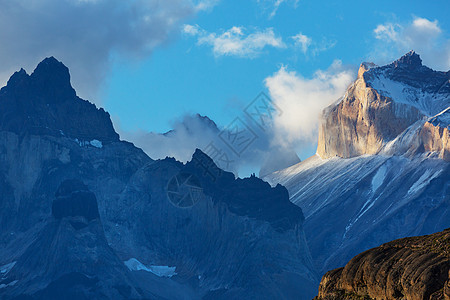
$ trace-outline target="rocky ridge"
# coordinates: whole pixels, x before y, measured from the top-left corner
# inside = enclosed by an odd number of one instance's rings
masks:
[[[345,267],[330,271],[323,276],[319,289],[319,295],[314,299],[406,299],[450,299],[450,228],[440,232],[426,236],[406,238],[387,243],[359,254],[350,260]]]

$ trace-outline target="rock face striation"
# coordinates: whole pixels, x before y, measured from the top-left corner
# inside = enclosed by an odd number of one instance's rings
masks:
[[[106,299],[136,298],[149,297],[153,295],[141,289],[139,282],[127,268],[108,244],[104,233],[102,224],[98,213],[96,197],[80,180],[67,180],[62,182],[53,201],[52,216],[28,245],[23,245],[25,249],[19,249],[24,252],[13,262],[11,269],[3,272],[0,284],[4,293],[1,297],[7,299],[13,295],[20,299],[93,299],[97,298]]]
[[[446,161],[450,161],[450,107],[433,117],[426,121],[419,134],[419,145],[424,147],[421,149],[426,152],[435,152],[439,153],[439,157]]]
[[[448,108],[450,95],[450,72],[437,72],[423,66],[419,55],[412,51],[396,61],[383,67],[379,67],[371,63],[364,63],[360,66],[357,79],[348,89],[346,93],[339,103],[328,107],[323,114],[323,121],[320,128],[317,153],[323,158],[339,157],[350,158],[365,154],[378,154],[386,144],[392,141],[414,123],[434,117]],[[448,143],[442,145],[441,136],[448,140],[448,130],[444,133],[441,126],[437,130],[441,134],[436,134],[432,128],[422,131],[415,152],[434,151],[442,152],[441,157],[448,158]],[[431,127],[440,126],[430,121],[427,126]]]
[[[218,168],[210,158],[198,149],[186,165],[169,158],[155,161],[131,143],[120,141],[106,112],[77,97],[70,84],[68,69],[52,57],[41,62],[31,76],[22,71],[14,74],[0,94],[0,299],[61,299],[62,295],[67,299],[176,299],[285,298],[296,299],[311,298],[315,295],[314,284],[319,278],[313,266],[303,229],[303,214],[300,208],[289,201],[287,190],[281,186],[272,187],[257,177],[237,179],[233,175]]]
[[[314,299],[409,299],[413,300],[432,299],[450,299],[450,228],[441,232],[426,236],[400,239],[363,252],[350,260],[345,267],[329,271],[323,276],[319,289],[319,295]]]
[[[436,72],[422,65],[420,58],[416,53],[410,52],[391,64],[380,67],[367,63],[361,65],[358,77],[339,101],[325,110],[323,123],[321,127],[317,154],[296,165],[263,177],[273,185],[281,184],[288,189],[291,201],[302,208],[305,217],[304,229],[314,264],[322,275],[329,270],[344,266],[349,260],[357,254],[390,241],[404,237],[431,234],[450,227],[450,173],[449,150],[449,119],[450,95],[449,72]]]

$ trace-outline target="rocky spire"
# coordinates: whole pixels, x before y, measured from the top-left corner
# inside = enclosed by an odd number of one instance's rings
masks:
[[[0,131],[9,131],[21,134],[26,133],[38,135],[64,136],[83,141],[99,140],[103,142],[118,141],[119,137],[113,127],[109,114],[102,109],[98,109],[95,105],[76,96],[76,92],[71,85],[69,69],[64,64],[53,57],[48,57],[39,64],[30,76],[22,69],[11,76],[7,85],[0,90]]]
[[[58,102],[75,96],[76,94],[70,82],[70,76],[69,69],[61,62],[52,57],[48,57],[38,64],[31,77],[33,87],[38,95],[45,99],[46,102]]]
[[[418,68],[422,66],[422,61],[419,55],[413,50],[411,50],[400,58],[392,63],[395,67],[406,67],[412,69]]]

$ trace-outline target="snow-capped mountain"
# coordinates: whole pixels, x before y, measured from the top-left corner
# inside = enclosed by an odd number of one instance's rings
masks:
[[[408,236],[433,233],[450,227],[450,149],[449,138],[450,72],[436,72],[422,65],[420,58],[416,53],[411,52],[389,65],[378,67],[370,63],[362,63],[358,73],[358,77],[339,101],[324,110],[316,155],[298,164],[263,178],[274,184],[283,184],[289,191],[291,201],[303,209],[305,217],[304,228],[315,266],[322,274],[331,269],[342,266],[356,254],[389,241]]]
[[[319,279],[313,267],[303,230],[303,215],[301,209],[290,202],[286,188],[279,185],[273,188],[257,177],[238,179],[232,174],[219,169],[207,155],[198,149],[186,165],[171,158],[155,161],[131,143],[119,140],[108,114],[87,101],[78,98],[70,83],[69,70],[53,57],[42,61],[30,76],[23,70],[14,74],[0,93],[0,299],[165,299],[296,298],[311,298],[315,295],[314,285]]]
[[[450,73],[434,71],[422,65],[420,57],[412,51],[396,61],[383,67],[377,67],[371,63],[365,63],[361,64],[356,81],[350,86],[341,101],[325,109],[319,133],[319,139],[317,153],[323,158],[328,158],[336,156],[346,158],[353,157],[364,154],[377,154],[390,142],[394,140],[417,122],[424,122],[442,112],[449,107],[450,89]],[[442,151],[441,156],[447,156],[449,150],[444,133],[428,151]],[[417,141],[420,145],[408,145],[420,147],[427,143],[427,137],[422,136],[421,140]],[[419,151],[424,152],[420,149],[412,149]]]

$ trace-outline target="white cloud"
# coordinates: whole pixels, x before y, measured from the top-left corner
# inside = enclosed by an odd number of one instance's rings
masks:
[[[397,41],[398,39],[398,33],[396,27],[396,26],[399,27],[399,25],[396,25],[388,23],[389,24],[382,24],[378,25],[374,31],[375,35],[377,39],[386,40]]]
[[[213,157],[220,167],[238,174],[242,172],[247,175],[251,172],[257,173],[261,169],[262,174],[290,166],[299,161],[295,149],[304,155],[310,154],[317,140],[317,134],[320,115],[324,108],[338,99],[343,95],[350,82],[354,79],[354,73],[343,67],[340,61],[335,61],[326,71],[317,70],[311,78],[305,78],[293,71],[289,71],[287,67],[282,67],[275,73],[264,80],[272,100],[282,112],[273,115],[272,123],[262,130],[244,114],[236,116],[254,131],[257,137],[238,157],[220,137],[221,130],[231,130],[227,127],[218,127],[208,119],[197,115],[187,115],[172,124],[173,131],[163,135],[144,131],[126,132],[120,130],[120,122],[114,122],[122,138],[132,141],[137,146],[141,148],[151,157],[155,159],[170,156],[184,162],[188,161],[197,147],[207,152],[208,146],[211,142],[221,152],[220,157]],[[186,31],[191,32],[192,28],[188,27]],[[223,153],[227,159],[221,159]]]
[[[276,14],[277,13],[280,6],[285,3],[289,3],[295,8],[296,8],[299,2],[299,0],[258,0],[258,3],[263,6],[264,9],[270,11],[269,16],[269,18],[273,18]]]
[[[438,20],[430,21],[429,20],[424,18],[416,17],[413,22],[412,26],[418,31],[422,32],[423,33],[428,33],[434,35],[438,34],[442,31],[441,30],[438,25]]]
[[[217,5],[218,5],[221,0],[200,0],[193,3],[196,10],[197,11],[208,11],[210,10]]]
[[[244,114],[236,116],[256,134],[256,139],[241,153],[236,156],[223,139],[232,127],[218,127],[209,119],[196,115],[186,115],[172,123],[173,131],[163,134],[142,131],[128,132],[120,131],[120,122],[115,120],[115,125],[122,138],[132,141],[137,146],[141,148],[151,157],[155,159],[171,156],[183,162],[189,161],[195,149],[199,148],[211,155],[207,150],[209,145],[220,152],[220,156],[212,157],[220,167],[236,174],[247,175],[260,170],[264,174],[287,167],[300,161],[295,150],[304,155],[309,155],[316,149],[311,149],[317,141],[317,134],[320,115],[324,108],[338,99],[343,95],[350,82],[354,79],[354,73],[343,67],[340,61],[335,61],[326,71],[317,70],[311,78],[305,78],[293,71],[289,71],[287,67],[282,67],[275,73],[264,80],[272,100],[281,113],[272,114],[272,124],[267,123],[265,129],[261,130],[250,117]],[[195,32],[194,28],[187,26],[184,31]]]
[[[293,46],[300,49],[305,55],[309,55],[314,56],[321,52],[325,51],[332,48],[336,45],[336,41],[329,40],[325,38],[323,38],[319,41],[314,40],[310,37],[300,32],[290,38],[295,42]]]
[[[186,34],[194,36],[199,34],[201,30],[198,25],[192,25],[186,24],[184,25],[183,26],[183,32]]]
[[[167,42],[179,26],[180,22],[196,12],[195,4],[205,8],[212,5],[214,1],[203,1],[194,3],[190,0],[137,0],[133,1],[111,0],[42,0],[38,1],[20,0],[0,0],[0,81],[4,84],[13,71],[23,67],[30,71],[45,57],[52,55],[61,60],[70,68],[74,85],[81,96],[90,98],[94,96],[105,75],[109,70],[112,53],[129,59],[139,59],[150,54],[155,47]]]
[[[253,58],[261,54],[262,50],[267,47],[280,48],[285,48],[286,46],[280,37],[276,36],[272,28],[268,28],[262,31],[258,31],[248,34],[245,33],[246,29],[243,27],[233,27],[230,29],[219,34],[215,33],[210,33],[202,29],[197,25],[184,25],[183,32],[192,36],[196,36],[198,45],[204,45],[211,46],[215,56],[227,56],[248,57]]]
[[[291,38],[294,40],[295,46],[297,46],[301,48],[302,52],[306,54],[307,51],[311,44],[312,40],[311,38],[301,33],[299,33]]]
[[[130,132],[121,130],[119,120],[115,120],[115,126],[119,133],[122,139],[129,140],[142,149],[153,159],[164,159],[166,156],[173,157],[180,161],[185,162],[189,161],[196,148],[201,149],[215,160],[216,164],[221,168],[235,173],[235,175],[247,176],[251,173],[257,173],[261,170],[265,174],[290,166],[300,161],[294,150],[277,144],[272,144],[273,137],[273,133],[269,126],[265,132],[253,127],[253,130],[257,133],[257,137],[238,157],[220,137],[228,135],[230,129],[228,127],[221,129],[214,124],[210,119],[197,115],[188,115],[172,122],[172,130],[167,133],[163,134],[148,132],[141,130]],[[242,116],[243,122],[249,126],[254,126],[253,121]]]
[[[316,142],[319,120],[322,110],[343,95],[346,89],[354,78],[354,73],[343,67],[340,61],[336,60],[326,71],[317,70],[312,78],[305,78],[294,71],[289,71],[287,67],[281,67],[279,71],[265,79],[265,83],[275,104],[281,108],[283,114],[275,118],[275,122],[276,134],[273,136],[278,140],[274,142],[283,145],[290,145],[295,148],[300,144],[306,142]]]
[[[149,132],[139,130],[131,132],[121,130],[119,120],[115,120],[115,126],[119,133],[122,139],[130,140],[138,147],[142,148],[152,159],[162,159],[167,156],[174,157],[182,162],[186,162],[190,160],[196,148],[203,148],[216,138],[217,140],[218,129],[209,119],[196,115],[186,115],[172,122],[172,130],[164,134]]]
[[[379,40],[380,44],[375,48],[373,56],[383,60],[392,60],[410,50],[414,50],[420,54],[425,64],[433,68],[447,70],[450,68],[450,40],[445,38],[437,20],[432,21],[425,18],[418,17],[414,17],[412,21],[407,24],[391,23],[379,24],[374,30],[375,38]]]

